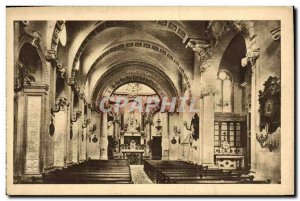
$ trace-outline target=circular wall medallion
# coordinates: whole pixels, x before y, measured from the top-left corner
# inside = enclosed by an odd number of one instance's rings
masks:
[[[173,139],[171,141],[172,144],[176,144],[177,142],[177,141],[174,136]]]
[[[95,134],[92,140],[95,144],[96,143],[98,142],[98,138],[96,136]]]

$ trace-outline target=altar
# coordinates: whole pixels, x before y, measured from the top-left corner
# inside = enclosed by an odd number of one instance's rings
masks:
[[[120,150],[122,154],[122,159],[126,159],[131,164],[141,164],[142,162],[144,151],[144,145],[140,143],[140,142],[142,138],[140,133],[134,134],[136,135],[126,133],[122,135],[121,136],[121,140],[123,137],[123,143],[121,143]]]
[[[144,147],[145,141],[145,134],[143,130],[141,130],[140,125],[140,121],[135,117],[134,113],[130,113],[124,125],[124,129],[120,131],[120,151],[122,158],[122,159],[126,159],[131,164],[141,164],[145,150],[145,145]]]

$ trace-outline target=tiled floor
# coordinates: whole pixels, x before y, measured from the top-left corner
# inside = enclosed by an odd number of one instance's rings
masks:
[[[130,165],[132,180],[134,184],[149,184],[153,183],[148,177],[145,173],[143,169],[143,165]]]

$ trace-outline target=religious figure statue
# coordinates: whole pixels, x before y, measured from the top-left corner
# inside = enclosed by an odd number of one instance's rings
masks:
[[[130,143],[130,148],[131,150],[135,150],[136,148],[136,144],[135,140],[131,140]]]
[[[128,132],[135,132],[140,131],[140,123],[136,117],[135,118],[134,112],[130,112],[130,114],[126,121],[125,126],[125,130]]]
[[[191,123],[189,127],[187,126],[187,122],[184,122],[184,126],[185,126],[187,130],[192,131],[191,136],[193,139],[197,141],[199,138],[199,117],[197,113],[196,112],[192,118]]]
[[[221,153],[230,153],[230,145],[227,140],[225,140],[221,142]]]

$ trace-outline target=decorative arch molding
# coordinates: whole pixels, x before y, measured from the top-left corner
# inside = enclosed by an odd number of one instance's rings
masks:
[[[46,66],[46,61],[43,55],[41,45],[40,47],[41,36],[39,32],[34,32],[31,34],[24,32],[20,37],[18,51],[18,55],[20,55],[20,52],[26,43],[33,47],[34,50],[36,51],[40,61],[41,61],[42,71],[42,78],[41,82],[44,83],[47,81],[48,70]],[[26,74],[27,70],[26,70],[24,65],[20,63],[19,58],[18,58],[15,65],[16,67],[15,84],[14,89],[17,91],[22,88],[24,83],[20,83],[24,81],[23,79],[26,79]],[[45,90],[48,90],[48,86],[46,86]]]
[[[100,23],[99,24],[99,25],[92,31],[88,34],[79,47],[75,55],[72,66],[72,72],[75,71],[76,71],[76,67],[77,63],[78,62],[80,57],[83,52],[89,41],[93,40],[97,35],[99,33],[109,28],[110,28],[121,25],[129,21],[104,21]],[[188,35],[186,31],[181,27],[173,22],[167,21],[149,21],[155,23],[168,28],[168,30],[173,32],[184,41],[182,42],[185,43],[188,38]]]
[[[57,51],[60,35],[60,34],[62,30],[65,25],[65,21],[56,21],[53,32],[51,40],[50,50],[46,50],[45,55],[47,61],[51,63],[52,66],[58,70],[57,72],[64,78],[66,78],[66,71],[64,67],[62,66],[62,62],[57,56]]]
[[[65,21],[57,21],[55,24],[55,25],[51,41],[51,50],[53,50],[57,51],[59,40],[60,37],[59,37],[62,30],[65,25]]]
[[[86,76],[86,81],[91,73],[94,71],[98,63],[104,58],[110,54],[114,52],[120,51],[126,48],[144,48],[158,53],[161,54],[167,58],[176,65],[183,79],[188,91],[191,92],[191,86],[186,73],[185,73],[184,69],[177,59],[173,56],[171,52],[157,44],[147,41],[126,41],[126,42],[115,45],[103,53],[95,60]]]
[[[137,82],[142,83],[154,89],[160,97],[168,96],[166,97],[178,97],[178,93],[176,87],[168,76],[162,70],[155,66],[149,63],[133,61],[128,62],[124,62],[116,65],[107,70],[101,77],[98,81],[92,93],[92,101],[97,102],[102,98],[106,97],[110,97],[111,94],[119,87],[125,84],[132,82]]]

